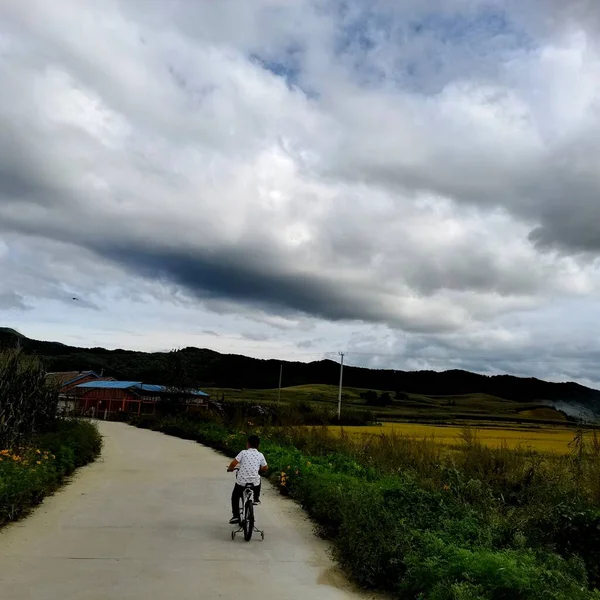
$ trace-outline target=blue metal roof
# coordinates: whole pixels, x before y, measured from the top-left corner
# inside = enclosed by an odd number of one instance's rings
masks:
[[[128,381],[90,381],[75,387],[80,388],[91,388],[96,389],[100,388],[105,389],[129,389],[134,388],[142,392],[159,393],[169,392],[172,388],[160,385],[152,384],[143,384],[142,382]],[[199,390],[192,390],[188,393],[195,396],[203,396],[208,397],[209,395]]]
[[[140,385],[140,382],[130,381],[91,381],[76,386],[79,388],[94,388],[117,389],[126,389]]]

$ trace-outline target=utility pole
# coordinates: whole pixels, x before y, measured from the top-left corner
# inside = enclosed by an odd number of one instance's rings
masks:
[[[277,403],[279,406],[280,402],[281,391],[282,379],[282,375],[283,365],[281,362],[280,364],[279,384],[278,389],[278,396]]]
[[[344,357],[344,353],[340,352],[341,359],[340,366],[339,392],[338,395],[338,420],[341,420],[341,413],[342,391],[343,373]]]

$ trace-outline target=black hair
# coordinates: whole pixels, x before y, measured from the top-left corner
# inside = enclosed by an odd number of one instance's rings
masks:
[[[247,441],[249,446],[252,448],[258,449],[258,448],[260,444],[260,438],[256,435],[250,435]]]

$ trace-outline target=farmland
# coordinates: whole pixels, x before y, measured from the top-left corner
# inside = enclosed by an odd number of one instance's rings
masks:
[[[543,404],[511,401],[481,393],[447,396],[429,396],[407,393],[402,400],[397,400],[391,392],[392,403],[387,406],[368,406],[363,395],[370,390],[358,388],[343,388],[342,410],[371,411],[379,424],[374,425],[346,427],[342,428],[345,433],[354,437],[365,436],[397,435],[431,439],[440,444],[453,445],[460,444],[465,427],[472,429],[480,442],[489,447],[505,446],[512,449],[529,449],[541,452],[569,453],[576,430],[576,424],[568,419],[565,414]],[[323,385],[304,385],[282,388],[280,396],[281,405],[307,403],[314,407],[333,412],[337,409],[338,387]],[[225,400],[229,402],[248,402],[268,406],[277,405],[278,389],[265,390],[212,388],[207,390],[215,400]],[[339,434],[340,427],[332,425],[329,430]],[[386,390],[376,390],[380,396]]]
[[[403,399],[396,399],[396,394],[388,390],[370,390],[349,387],[343,389],[342,402],[342,409],[367,410],[373,412],[376,419],[383,422],[410,421],[429,423],[454,424],[480,423],[489,425],[494,423],[549,424],[567,424],[567,418],[563,413],[541,403],[523,402],[508,400],[481,393],[475,393],[462,395],[430,396],[409,393],[405,394]],[[336,386],[322,385],[303,385],[282,388],[280,399],[281,403],[292,403],[307,402],[326,409],[335,410],[337,406],[338,390]],[[276,404],[278,400],[278,389],[248,389],[204,388],[214,400],[243,401],[266,405]],[[364,393],[373,392],[379,395],[388,393],[392,401],[386,406],[369,406],[364,398]]]
[[[542,427],[508,426],[489,425],[484,427],[479,426],[471,431],[482,444],[489,447],[498,448],[504,445],[511,449],[530,449],[540,452],[567,453],[571,451],[575,433],[574,428],[546,426]],[[418,438],[426,438],[441,444],[456,445],[462,442],[464,435],[465,429],[461,427],[411,423],[390,423],[386,422],[380,426],[346,427],[329,426],[329,430],[337,434],[341,432],[353,436],[379,436],[393,434]],[[587,433],[585,438],[589,441],[593,440],[592,433]]]

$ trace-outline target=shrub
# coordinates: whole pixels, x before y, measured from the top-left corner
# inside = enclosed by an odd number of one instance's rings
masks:
[[[391,394],[388,392],[382,392],[379,396],[376,391],[370,390],[365,392],[360,393],[360,398],[363,399],[368,406],[379,407],[384,407],[389,405],[393,402]]]
[[[92,422],[80,420],[66,419],[58,421],[55,430],[40,436],[37,441],[39,447],[49,450],[57,457],[57,464],[62,466],[61,476],[70,475],[75,469],[91,462],[100,454],[102,446],[102,440],[97,428]]]
[[[455,600],[458,590],[464,595],[467,590],[472,598],[491,600],[521,600],[543,598],[555,600],[584,600],[593,596],[582,583],[586,579],[579,560],[574,559],[569,561],[547,552],[476,549],[468,549],[447,542],[439,538],[433,533],[426,532],[421,537],[420,542],[406,560],[406,576],[398,588],[407,595],[419,595],[444,600]]]
[[[531,543],[541,542],[554,548],[563,555],[569,556],[574,555],[581,556],[585,562],[591,584],[596,587],[600,587],[600,508],[588,508],[576,502],[560,503],[552,509],[539,516],[538,520],[530,522],[530,539]]]
[[[0,526],[19,518],[57,488],[66,476],[72,473],[76,468],[94,460],[100,452],[102,443],[101,438],[95,426],[89,422],[70,421],[58,421],[54,431],[33,438],[34,446],[0,450]]]

